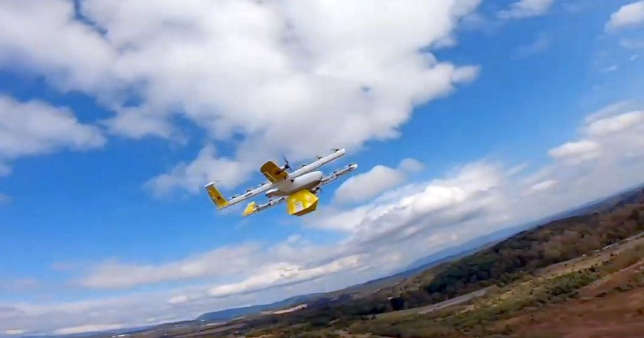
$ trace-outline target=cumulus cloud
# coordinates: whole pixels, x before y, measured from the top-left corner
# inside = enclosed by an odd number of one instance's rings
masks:
[[[17,61],[64,90],[79,90],[97,96],[97,101],[115,112],[115,116],[103,122],[113,133],[138,138],[147,136],[180,137],[181,132],[171,122],[181,117],[204,129],[211,140],[228,140],[235,134],[235,155],[222,161],[238,162],[244,174],[256,169],[254,158],[286,154],[295,161],[336,146],[355,148],[372,139],[389,139],[398,135],[398,128],[410,118],[413,106],[450,93],[460,84],[472,81],[479,72],[476,66],[459,66],[438,59],[429,51],[452,35],[459,20],[476,9],[480,0],[406,1],[309,1],[279,2],[191,0],[180,4],[172,0],[120,3],[108,0],[80,1],[80,13],[86,20],[76,20],[72,1],[54,0],[44,5],[34,0],[0,4],[0,15],[9,26],[22,28],[0,33],[0,45],[14,57],[0,58],[0,67],[14,67]],[[163,176],[160,189],[179,188],[195,191],[206,179],[202,170],[174,169]],[[213,171],[224,165],[215,156],[210,163]],[[235,175],[227,178],[222,172],[220,180],[236,182],[243,180]]]
[[[474,81],[480,73],[480,66],[463,66],[454,70],[452,77],[452,81],[455,83],[468,83]]]
[[[244,166],[240,162],[230,158],[216,156],[215,147],[212,145],[206,145],[199,153],[196,159],[189,163],[181,163],[177,165],[169,172],[155,177],[149,180],[146,185],[156,196],[163,196],[176,189],[180,188],[193,193],[197,192],[206,182],[213,181],[217,181],[221,187],[227,188],[231,188],[236,186],[243,181],[249,173],[250,166]]]
[[[25,333],[26,333],[26,331],[21,329],[7,329],[6,331],[5,329],[3,333],[6,335],[21,335]]]
[[[6,96],[0,96],[0,175],[7,175],[10,171],[9,167],[1,162],[21,157],[53,152],[60,149],[85,150],[103,146],[106,141],[99,128],[91,125],[80,123],[69,109],[52,106],[39,101],[20,102]]]
[[[496,196],[489,194],[500,178],[501,171],[491,165],[480,163],[467,166],[459,171],[454,177],[432,181],[422,185],[413,185],[402,187],[369,204],[344,211],[320,216],[313,225],[321,228],[339,230],[359,234],[362,240],[391,236],[408,236],[414,231],[413,227],[422,227],[423,224],[439,226],[458,221],[471,215],[477,214],[477,210],[488,201],[484,196],[492,199]],[[413,225],[409,230],[399,231],[407,225]]]
[[[584,119],[585,123],[588,124],[600,119],[617,115],[626,111],[637,107],[635,101],[627,100],[623,100],[608,105],[603,107],[598,110],[591,113]]]
[[[554,2],[554,0],[520,0],[510,4],[509,9],[502,10],[497,13],[499,18],[506,19],[518,19],[538,16],[546,14]]]
[[[366,173],[355,175],[344,181],[340,187],[335,192],[335,200],[342,203],[351,203],[362,202],[374,197],[385,191],[401,184],[407,179],[408,174],[419,171],[423,169],[423,164],[416,160],[408,158],[401,161],[397,168],[392,168],[382,165],[375,166]]]
[[[326,264],[309,268],[304,268],[300,266],[286,263],[279,263],[266,266],[259,272],[239,282],[215,286],[208,291],[209,296],[220,297],[235,295],[241,293],[246,293],[268,288],[278,287],[284,285],[303,282],[329,275],[344,270],[358,267],[360,263],[359,256],[349,256],[338,259]]]
[[[629,104],[625,102],[607,107],[601,113],[592,115],[582,128],[582,139],[565,143],[550,150],[549,154],[554,158],[572,164],[578,164],[585,161],[601,158],[614,157],[616,149],[621,149],[621,156],[637,157],[643,154],[644,141],[641,135],[644,135],[644,111],[638,110],[616,114],[614,111]]]
[[[599,137],[628,130],[629,128],[634,128],[644,123],[644,111],[633,111],[594,121],[587,126],[587,131],[589,135]]]
[[[612,14],[609,20],[605,26],[606,31],[612,31],[624,28],[638,26],[644,23],[644,1],[639,1],[621,6],[616,12]]]
[[[549,190],[555,186],[558,182],[555,180],[549,179],[535,184],[530,187],[530,192],[540,192]]]
[[[104,262],[94,267],[89,275],[78,282],[85,287],[110,289],[127,288],[144,284],[149,284],[168,281],[190,279],[207,276],[224,276],[237,274],[251,267],[262,253],[258,245],[249,244],[235,247],[224,247],[193,257],[160,265],[144,265],[120,263],[115,261]]]
[[[556,159],[560,159],[575,163],[596,158],[599,156],[600,149],[600,145],[593,141],[589,140],[580,140],[582,141],[569,142],[552,149],[549,152],[550,156]]]
[[[404,158],[400,163],[398,167],[398,169],[409,173],[414,173],[422,171],[425,167],[423,163],[415,159],[411,158]]]
[[[37,73],[46,74],[49,82],[64,90],[77,89],[98,90],[108,78],[108,71],[115,61],[116,53],[92,27],[76,20],[72,1],[56,0],[44,2],[28,0],[29,1],[5,2],[0,5],[0,22],[3,22],[3,28],[0,34],[0,67],[12,69],[19,65]]]
[[[118,329],[124,327],[120,324],[87,324],[85,325],[62,328],[58,329],[53,332],[54,334],[65,335],[85,333],[112,330]]]

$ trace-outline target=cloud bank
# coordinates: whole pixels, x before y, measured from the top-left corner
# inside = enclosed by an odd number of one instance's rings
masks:
[[[478,7],[479,0],[406,1],[296,1],[260,2],[248,0],[227,0],[221,1],[191,0],[179,3],[171,0],[127,2],[104,0],[83,0],[76,12],[72,1],[54,0],[46,2],[27,0],[0,5],[0,18],[10,29],[0,32],[0,68],[13,67],[17,64],[36,74],[43,74],[49,83],[63,91],[77,90],[95,96],[100,104],[114,112],[114,116],[101,122],[111,133],[133,138],[152,136],[179,140],[186,136],[173,122],[178,116],[206,131],[209,141],[229,140],[235,135],[234,154],[215,154],[209,142],[192,163],[184,163],[150,180],[148,185],[154,193],[183,188],[190,193],[206,182],[208,172],[216,172],[221,181],[231,187],[245,180],[258,165],[257,158],[285,154],[295,161],[337,146],[356,148],[368,140],[382,140],[397,137],[399,127],[409,119],[414,106],[448,94],[458,86],[475,78],[479,68],[470,65],[459,66],[436,58],[431,51],[433,47],[451,36],[460,19]]]

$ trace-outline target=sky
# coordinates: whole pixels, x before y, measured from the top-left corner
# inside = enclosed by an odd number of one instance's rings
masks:
[[[300,294],[333,290],[403,270],[416,260],[492,232],[539,219],[644,183],[644,1],[539,0],[331,1],[301,1],[191,0],[187,1],[27,0],[0,2],[0,335],[61,334],[131,327],[193,318],[204,312],[275,301]],[[300,218],[288,216],[282,205],[247,218],[240,217],[243,206],[217,211],[201,187],[214,179],[227,197],[266,180],[257,170],[262,162],[287,156],[292,163],[304,163],[337,147],[346,147],[348,155],[322,169],[329,171],[354,162],[360,166],[352,175],[322,189],[318,211]]]

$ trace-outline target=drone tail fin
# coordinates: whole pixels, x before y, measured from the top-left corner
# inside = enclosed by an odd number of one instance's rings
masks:
[[[219,208],[223,208],[228,206],[228,202],[218,189],[215,186],[213,182],[206,184],[205,189],[207,190],[208,194],[215,205]]]
[[[272,161],[268,161],[262,165],[260,170],[263,175],[272,183],[280,181],[288,178],[288,173],[285,168],[280,167]]]

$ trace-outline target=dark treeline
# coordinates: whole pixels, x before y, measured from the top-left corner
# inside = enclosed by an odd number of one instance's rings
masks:
[[[518,234],[489,248],[450,264],[433,279],[424,289],[430,296],[432,302],[439,301],[472,291],[481,287],[496,284],[504,284],[517,278],[526,273],[531,273],[540,268],[580,256],[644,231],[644,191],[640,191],[611,207],[601,211],[551,222],[529,231]]]
[[[433,276],[429,282],[414,288],[402,288],[397,286],[366,299],[354,300],[338,305],[332,313],[342,312],[352,315],[365,315],[420,306],[435,303],[491,285],[504,285],[544,267],[584,255],[644,231],[644,190],[632,192],[598,205],[586,214],[553,221],[530,230],[515,235],[493,246],[453,262],[444,263],[423,273]]]

